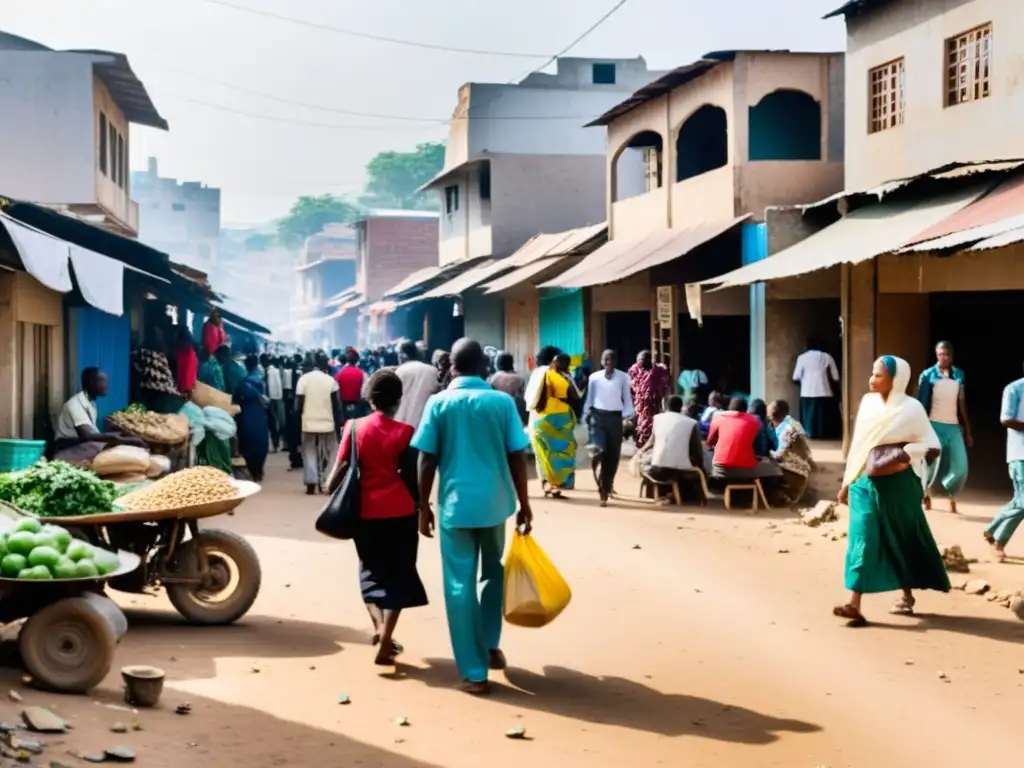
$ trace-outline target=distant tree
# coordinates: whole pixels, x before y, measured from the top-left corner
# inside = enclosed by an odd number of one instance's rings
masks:
[[[413,152],[384,151],[376,155],[366,166],[367,181],[364,195],[360,200],[361,204],[369,207],[431,210],[437,206],[433,193],[421,193],[416,190],[442,170],[444,163],[444,152],[445,146],[443,142],[419,143]]]
[[[275,244],[277,239],[274,235],[257,233],[247,237],[244,243],[246,251],[251,252],[260,252],[268,250]]]
[[[336,196],[327,194],[316,196],[300,196],[292,206],[288,214],[278,221],[278,238],[287,247],[299,247],[309,236],[319,233],[327,223],[346,223],[358,218],[361,212],[360,206]]]

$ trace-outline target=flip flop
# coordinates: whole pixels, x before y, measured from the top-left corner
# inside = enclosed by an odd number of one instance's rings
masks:
[[[849,604],[833,607],[833,615],[847,620],[850,627],[859,627],[864,626],[868,623],[866,619],[857,608]]]

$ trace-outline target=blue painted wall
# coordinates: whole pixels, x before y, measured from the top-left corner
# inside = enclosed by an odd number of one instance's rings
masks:
[[[555,346],[574,358],[585,354],[585,343],[582,289],[543,289],[540,294],[539,309],[539,337],[540,347]]]
[[[766,385],[765,335],[765,284],[756,284],[749,287],[750,295],[750,393],[752,398],[764,398]],[[742,225],[742,263],[746,265],[767,258],[767,232],[765,223],[747,223]]]
[[[101,368],[109,375],[109,395],[97,401],[99,428],[107,415],[125,408],[129,404],[130,364],[131,347],[130,342],[130,320],[127,314],[118,317],[90,307],[73,307],[68,310],[71,346],[69,378],[72,392],[80,391],[80,377],[82,369],[93,366]]]

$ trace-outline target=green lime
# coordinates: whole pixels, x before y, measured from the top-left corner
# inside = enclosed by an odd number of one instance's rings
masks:
[[[61,554],[56,548],[49,546],[38,546],[31,551],[28,557],[28,562],[30,566],[42,566],[51,569],[57,565],[61,558]]]
[[[108,551],[97,548],[94,552],[94,562],[100,575],[105,575],[117,570],[120,564],[117,555]]]
[[[59,550],[58,542],[54,536],[43,531],[34,535],[36,536],[35,540],[36,548],[43,547],[48,547],[55,550]]]
[[[43,565],[39,565],[22,570],[18,575],[18,579],[41,580],[48,580],[53,578],[52,575],[47,567]]]
[[[51,570],[55,579],[71,579],[76,577],[77,573],[75,562],[66,557],[62,557]]]
[[[11,578],[17,577],[21,571],[27,567],[27,560],[23,555],[11,553],[4,556],[0,563],[0,572],[4,577]]]
[[[43,527],[39,520],[35,518],[27,517],[21,520],[15,527],[15,532],[25,531],[33,533],[38,533]]]
[[[57,549],[63,553],[66,552],[72,541],[72,536],[67,530],[59,526],[52,525],[48,525],[43,528],[42,533],[53,538],[57,544]]]
[[[77,562],[75,566],[75,578],[84,578],[95,577],[99,575],[96,565],[90,560],[84,559]]]
[[[28,531],[17,531],[9,536],[6,547],[8,552],[27,556],[36,546],[36,534]]]
[[[93,555],[93,548],[86,542],[79,540],[74,540],[69,545],[66,551],[66,555],[72,560],[76,562],[85,559],[91,559]]]

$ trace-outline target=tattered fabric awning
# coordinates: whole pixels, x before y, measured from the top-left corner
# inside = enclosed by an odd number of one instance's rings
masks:
[[[87,303],[107,313],[118,316],[123,315],[123,276],[125,264],[73,243],[62,240],[21,222],[6,214],[0,212],[0,224],[7,233],[26,272],[49,289],[61,293],[71,292],[76,281],[83,297]],[[72,268],[76,280],[72,282]]]

